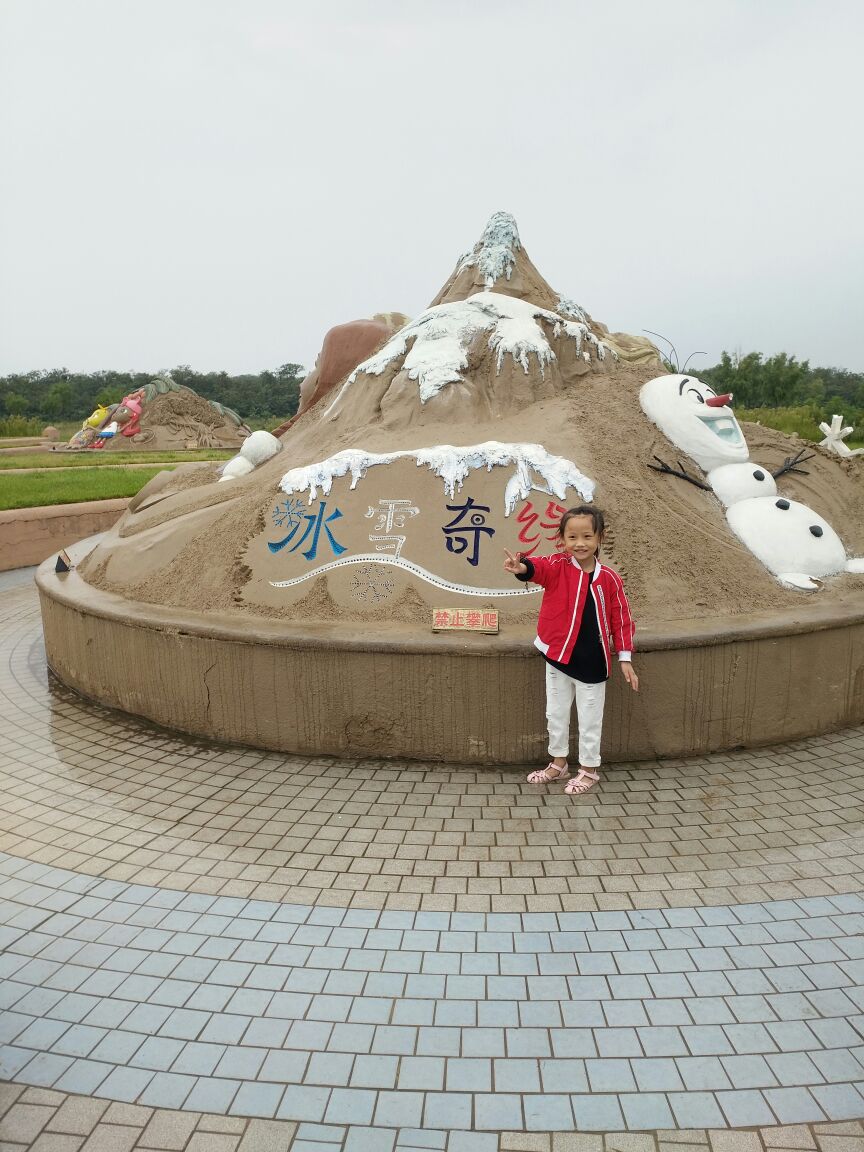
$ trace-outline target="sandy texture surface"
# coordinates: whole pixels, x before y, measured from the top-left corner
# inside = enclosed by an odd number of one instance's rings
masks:
[[[607,512],[609,531],[603,555],[623,576],[640,625],[781,610],[807,614],[809,604],[862,594],[864,577],[846,574],[827,579],[821,592],[809,594],[784,589],[732,533],[715,495],[647,467],[655,454],[674,466],[680,454],[643,414],[638,397],[641,384],[659,374],[658,365],[579,355],[574,341],[543,320],[543,331],[556,357],[541,373],[532,362],[528,372],[509,355],[499,364],[483,333],[469,346],[462,382],[447,384],[424,405],[401,356],[377,376],[361,373],[334,408],[327,400],[304,413],[282,439],[286,450],[245,478],[216,485],[214,468],[156,479],[80,569],[87,581],[132,599],[212,612],[320,621],[391,621],[428,628],[430,607],[493,604],[502,612],[502,625],[528,629],[536,618],[539,596],[513,600],[454,596],[399,570],[388,570],[381,601],[358,586],[356,565],[312,576],[291,588],[274,589],[271,582],[299,572],[300,552],[287,545],[271,550],[281,537],[276,522],[281,477],[291,468],[317,462],[349,447],[384,453],[443,444],[468,445],[487,441],[533,443],[570,460],[596,482],[596,501]],[[510,518],[503,515],[503,489],[512,472],[502,468],[470,475],[456,498],[445,497],[442,481],[410,462],[372,468],[352,492],[349,478],[334,481],[327,510],[340,509],[332,532],[347,556],[370,549],[370,513],[395,496],[417,502],[421,513],[411,522],[403,554],[432,572],[492,589],[512,586],[501,569],[502,547],[519,548],[521,503]],[[825,517],[841,537],[849,555],[864,556],[864,459],[844,461],[815,447],[805,476],[789,475],[778,480],[779,494],[804,502]],[[446,508],[470,498],[490,507],[485,521],[495,533],[482,535],[476,567],[445,549]],[[521,249],[509,279],[496,282],[493,289],[554,309],[558,298]],[[774,471],[801,445],[796,439],[753,425],[742,425],[753,461]],[[435,300],[459,299],[483,289],[475,267],[454,274]],[[548,496],[529,494],[537,512],[546,507]],[[334,559],[322,531],[322,554]],[[582,502],[570,491],[565,504]],[[538,555],[554,550],[545,541]]]

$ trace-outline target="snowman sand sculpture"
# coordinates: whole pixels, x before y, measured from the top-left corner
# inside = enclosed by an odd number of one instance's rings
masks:
[[[818,578],[847,572],[864,573],[864,558],[849,559],[837,533],[818,513],[805,505],[779,496],[776,480],[786,473],[804,472],[800,466],[809,458],[804,449],[786,459],[782,467],[773,472],[751,461],[745,438],[730,406],[733,394],[719,395],[692,375],[674,374],[652,379],[640,391],[641,408],[671,442],[689,456],[706,474],[707,483],[688,474],[682,464],[675,470],[658,457],[648,466],[659,472],[678,477],[715,494],[726,509],[726,519],[737,537],[785,586],[812,591],[822,587]]]
[[[639,405],[640,390],[663,370],[660,354],[647,340],[612,331],[551,286],[529,258],[512,217],[498,212],[426,308],[306,409],[278,439],[255,432],[228,465],[190,464],[156,477],[135,496],[117,524],[73,553],[74,570],[59,576],[49,561],[38,573],[47,657],[57,678],[87,697],[197,736],[305,755],[415,758],[423,762],[525,763],[546,754],[542,677],[533,645],[541,590],[504,577],[503,548],[541,555],[553,552],[562,510],[595,496],[610,518],[601,558],[622,574],[638,616],[637,647],[646,690],[633,700],[613,681],[608,701],[608,760],[686,754],[812,734],[864,720],[864,612],[861,575],[834,582],[805,615],[796,591],[783,588],[730,531],[721,509],[688,484],[653,500],[644,458],[655,431]],[[731,510],[759,504],[779,520],[772,477],[754,464],[728,405],[704,403],[710,393],[673,376],[661,426],[682,425],[667,434],[704,467]],[[829,510],[858,555],[864,550],[864,509],[857,466],[820,450],[800,482],[807,502]],[[844,566],[846,556],[838,542],[832,564],[806,568],[797,553],[777,570],[812,576]],[[830,528],[808,511],[804,532],[817,545],[834,540]],[[764,675],[780,652],[800,670],[789,682]],[[782,435],[763,437],[775,469],[790,450]],[[712,413],[714,431],[691,415]],[[762,484],[771,486],[772,499],[756,499]],[[724,450],[703,456],[704,440]]]

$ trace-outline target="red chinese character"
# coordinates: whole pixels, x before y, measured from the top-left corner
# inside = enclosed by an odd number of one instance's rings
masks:
[[[454,610],[451,614],[451,622],[453,626],[460,628],[465,626],[465,614],[464,610]]]
[[[518,541],[528,546],[521,550],[523,556],[530,556],[539,547],[541,531],[532,531],[539,520],[541,529],[546,533],[545,538],[553,543],[557,537],[558,526],[565,511],[557,502],[549,499],[544,514],[536,513],[532,501],[527,501],[517,515],[517,523],[525,524],[518,536]]]
[[[467,626],[470,628],[478,628],[482,626],[483,615],[482,612],[474,611],[468,611],[466,617]]]
[[[451,623],[450,611],[446,610],[435,610],[433,622],[433,627],[449,627]]]
[[[497,611],[486,611],[482,613],[482,626],[485,628],[497,628],[498,624]]]

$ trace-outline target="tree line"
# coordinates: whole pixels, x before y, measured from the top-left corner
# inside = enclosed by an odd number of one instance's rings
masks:
[[[45,422],[83,420],[100,404],[117,403],[126,395],[147,384],[156,375],[152,373],[105,371],[79,373],[60,368],[0,376],[0,415],[39,419]],[[300,364],[286,363],[275,369],[253,374],[230,375],[225,372],[199,373],[186,364],[176,367],[169,373],[176,383],[190,387],[206,399],[215,401],[235,411],[243,418],[260,422],[275,418],[283,419],[295,414],[299,405],[299,388],[305,372]]]
[[[695,369],[693,374],[720,393],[733,392],[735,408],[748,409],[805,407],[816,422],[838,412],[860,429],[864,423],[864,374],[835,367],[814,367],[785,353],[765,358],[762,353],[733,354],[723,351],[719,364]],[[100,403],[115,403],[153,378],[151,373],[104,371],[80,374],[61,368],[0,376],[0,416],[34,417],[43,421],[82,420]],[[176,383],[187,385],[206,398],[227,406],[244,418],[260,422],[294,416],[299,404],[299,387],[305,371],[300,364],[290,363],[255,374],[231,375],[225,372],[199,373],[186,364],[170,370]]]

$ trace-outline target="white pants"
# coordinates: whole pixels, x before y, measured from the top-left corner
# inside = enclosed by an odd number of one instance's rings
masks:
[[[582,767],[594,769],[601,765],[600,748],[606,682],[590,684],[576,680],[547,663],[546,668],[546,714],[549,737],[549,754],[553,757],[568,757],[570,720],[573,701],[575,697],[579,733],[579,763]]]

